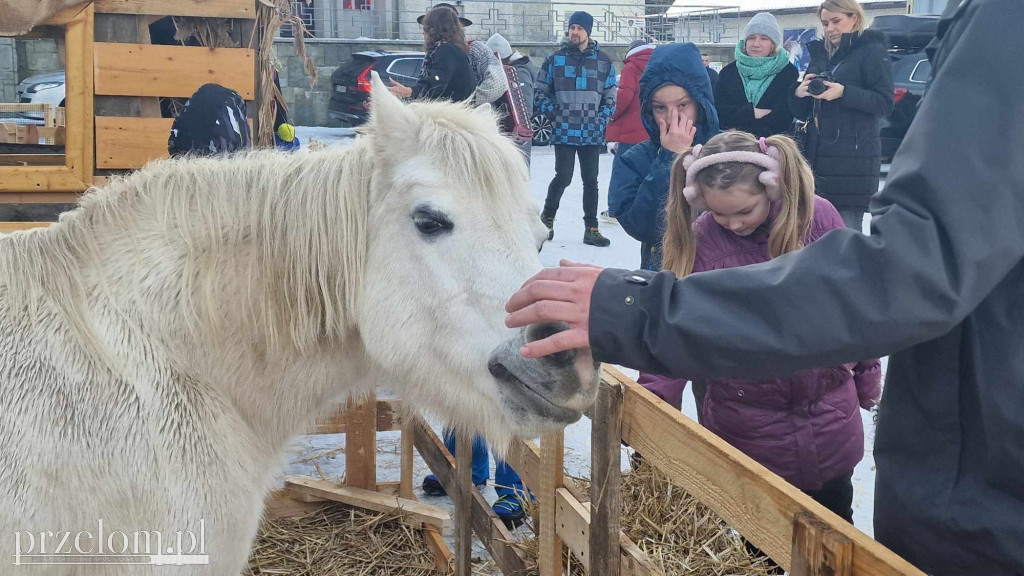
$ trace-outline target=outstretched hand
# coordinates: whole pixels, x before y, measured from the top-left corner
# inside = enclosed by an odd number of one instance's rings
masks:
[[[506,305],[506,326],[513,328],[544,322],[566,322],[570,328],[544,339],[528,343],[519,350],[522,356],[528,358],[540,357],[571,349],[589,348],[589,324],[590,302],[595,283],[603,268],[587,264],[576,263],[562,259],[558,268],[546,268],[525,283],[510,299]]]

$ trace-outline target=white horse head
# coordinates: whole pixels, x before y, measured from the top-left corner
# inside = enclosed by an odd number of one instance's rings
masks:
[[[360,306],[359,329],[369,355],[388,371],[396,388],[416,406],[427,407],[469,429],[479,431],[499,445],[512,433],[532,435],[546,428],[574,422],[594,399],[597,373],[592,359],[569,354],[543,360],[523,361],[514,344],[552,327],[510,331],[503,327],[504,301],[541,267],[538,252],[548,235],[530,195],[528,173],[519,151],[498,132],[490,106],[475,108],[433,103],[402,104],[375,79],[371,119],[365,136],[371,139],[377,166],[370,210],[367,261]]]

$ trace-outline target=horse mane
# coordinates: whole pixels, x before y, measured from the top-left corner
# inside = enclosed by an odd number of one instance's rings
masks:
[[[81,268],[94,264],[98,270],[117,265],[146,241],[152,247],[154,234],[163,234],[169,245],[185,247],[184,269],[174,271],[180,282],[175,300],[189,336],[206,341],[219,341],[223,319],[217,294],[227,264],[240,271],[248,293],[234,295],[248,308],[235,318],[244,334],[271,347],[283,345],[306,353],[326,342],[341,342],[356,327],[361,286],[367,259],[367,229],[370,206],[375,187],[382,166],[403,160],[388,157],[389,147],[397,146],[393,136],[378,133],[372,123],[354,145],[290,154],[268,151],[249,152],[221,158],[185,157],[156,162],[84,195],[77,209],[62,215],[59,223],[49,228],[0,237],[0,289],[6,289],[8,314],[24,309],[35,310],[42,298],[61,308],[86,346],[101,357],[104,351],[90,326],[90,298],[108,292],[102,271],[84,279]],[[519,151],[496,130],[493,115],[446,103],[418,103],[407,106],[419,118],[419,125],[406,127],[419,152],[426,154],[454,184],[452,193],[465,193],[463,186],[483,192],[495,210],[517,206],[513,186],[528,179]],[[109,300],[118,309],[143,296],[137,288],[130,294],[116,293]],[[117,243],[118,255],[109,254],[111,243]],[[258,250],[253,250],[253,238],[262,238]],[[156,265],[157,259],[136,265]]]

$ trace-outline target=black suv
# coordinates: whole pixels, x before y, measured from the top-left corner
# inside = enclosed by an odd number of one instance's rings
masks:
[[[390,85],[389,79],[410,87],[416,84],[424,57],[424,52],[377,52],[367,51],[353,54],[350,60],[335,70],[331,78],[332,90],[328,108],[328,117],[346,126],[354,127],[364,123],[368,116],[367,104],[370,92],[370,72],[377,71],[385,85]]]
[[[889,163],[900,145],[916,114],[917,109],[931,75],[931,65],[924,48],[936,34],[939,15],[886,15],[875,17],[871,27],[886,34],[888,41],[888,49],[893,68],[895,105],[893,112],[881,122],[881,141],[883,162]]]

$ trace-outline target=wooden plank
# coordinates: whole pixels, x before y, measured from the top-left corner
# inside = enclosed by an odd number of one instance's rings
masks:
[[[16,202],[22,201],[31,202],[44,202],[40,199],[30,200],[31,192],[47,193],[60,192],[69,192],[73,193],[84,192],[89,186],[76,172],[66,166],[17,166],[0,168],[0,191],[12,193],[16,195],[4,194],[5,201]],[[74,194],[61,197],[72,198]],[[22,198],[17,201],[11,198]],[[71,132],[67,135],[70,139]],[[53,198],[58,196],[48,196]]]
[[[20,230],[26,230],[47,227],[52,223],[48,222],[0,222],[0,233],[9,233]]]
[[[65,163],[65,154],[0,154],[0,166],[63,166]]]
[[[270,492],[265,499],[263,516],[264,518],[273,519],[303,516],[309,513],[324,507],[327,501],[321,499],[317,502],[306,502],[293,498],[291,490],[285,489],[278,489]]]
[[[201,85],[215,83],[235,90],[246,100],[254,100],[255,74],[255,50],[241,48],[220,48],[212,49],[200,47],[149,45],[142,44],[97,42],[94,46],[95,94],[118,96],[190,97]]]
[[[98,169],[140,169],[148,162],[168,157],[167,146],[173,119],[117,117],[97,116],[95,120],[96,126],[96,160]]]
[[[406,424],[402,429],[400,439],[400,472],[399,495],[404,498],[413,498],[413,471],[414,460],[413,431],[411,425]],[[380,412],[378,408],[378,417],[380,416]]]
[[[456,432],[456,472],[457,484],[455,492],[448,492],[449,495],[454,495],[456,528],[455,539],[455,576],[472,576],[472,497],[471,493],[473,489],[472,476],[472,435],[465,432]]]
[[[591,523],[590,511],[586,503],[581,502],[571,486],[568,485],[556,491],[556,520],[558,533],[575,558],[581,562],[590,574],[602,574],[590,568],[590,548],[589,538]],[[666,576],[654,564],[646,554],[622,532],[618,533],[619,565],[620,574],[624,576]]]
[[[512,441],[507,452],[505,460],[518,474],[526,487],[539,490],[540,449],[531,441],[517,438]]]
[[[137,35],[137,41],[141,44],[151,44],[151,37],[149,28],[150,24],[158,18],[154,16],[136,15]],[[140,112],[142,117],[158,118],[161,117],[159,98],[153,97],[140,98]]]
[[[596,403],[593,407],[592,435],[591,483],[590,488],[591,524],[589,537],[590,567],[593,573],[611,576],[619,576],[620,559],[619,540],[621,521],[621,438],[622,390],[620,386],[601,382]]]
[[[453,572],[453,556],[437,529],[426,525],[423,530],[424,541],[434,557],[435,565],[435,569],[444,574],[449,574]]]
[[[349,427],[346,436],[345,454],[346,470],[345,485],[360,488],[371,491],[375,490],[376,474],[376,399],[374,395],[356,405],[351,399],[346,405],[346,418]]]
[[[811,512],[853,542],[853,564],[855,573],[863,576],[924,575],[909,563],[867,536],[762,466],[662,401],[613,368],[605,367],[604,377],[610,382],[618,382],[624,385],[622,438],[668,476],[670,480],[708,506],[726,522],[788,571],[791,566],[793,520],[798,513]]]
[[[837,532],[825,522],[809,513],[800,513],[795,519],[792,549],[792,566],[790,572],[790,576],[852,576],[853,544],[851,540]]]
[[[392,496],[400,497],[412,500],[415,500],[414,494],[409,497],[403,496],[400,492],[400,483],[391,481],[392,482],[378,482],[376,485],[376,492],[387,495]]]
[[[75,192],[55,192],[33,191],[0,191],[0,204],[9,203],[25,203],[29,204],[52,203],[68,203],[72,204],[77,203],[85,189]],[[2,168],[0,171],[0,181],[6,183],[6,179],[10,173],[10,168]],[[6,190],[4,185],[0,183],[0,190]]]
[[[506,576],[527,576],[530,563],[522,551],[507,544],[514,541],[512,536],[490,506],[473,486],[473,509],[472,518],[474,531],[501,571]],[[456,494],[458,489],[455,473],[455,461],[444,446],[443,442],[421,418],[414,416],[412,424],[414,431],[414,444],[424,461],[435,475],[449,494]]]
[[[540,458],[539,490],[534,494],[538,501],[540,513],[540,522],[538,562],[541,576],[562,576],[562,542],[558,535],[555,516],[556,512],[555,500],[556,492],[564,484],[564,431],[559,431],[541,436]]]
[[[443,531],[452,529],[452,520],[448,512],[441,508],[412,500],[387,495],[350,486],[339,485],[326,481],[303,476],[290,476],[286,476],[285,487],[294,492],[312,496],[378,512],[399,515],[402,523],[418,529],[426,525],[434,526]]]
[[[594,573],[591,568],[590,540],[591,522],[590,511],[564,487],[555,490],[555,509],[556,531],[562,541],[574,556],[584,567],[588,574]]]
[[[401,399],[383,399],[377,400],[376,415],[376,428],[377,432],[403,430],[403,421],[399,404]],[[347,427],[344,407],[340,407],[329,416],[318,419],[311,434],[341,434],[346,433]]]
[[[254,0],[95,0],[96,12],[103,13],[140,14],[203,17],[222,18],[255,19],[256,15],[255,4]]]

